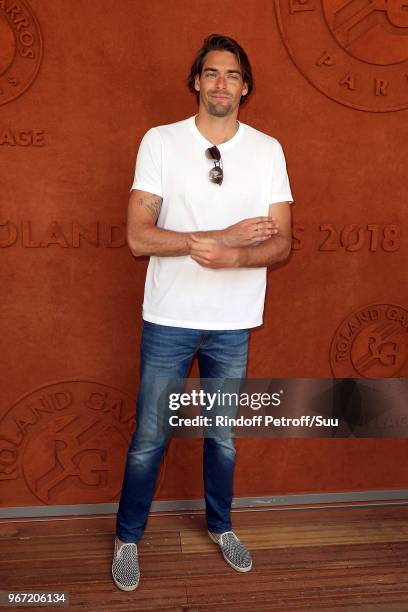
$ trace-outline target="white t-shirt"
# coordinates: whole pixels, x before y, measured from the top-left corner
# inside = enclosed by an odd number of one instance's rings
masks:
[[[209,171],[215,164],[205,156],[205,150],[213,145],[198,131],[194,116],[182,121],[149,129],[143,138],[137,156],[135,176],[132,188],[160,195],[163,199],[157,227],[182,232],[217,230],[225,228],[243,219],[268,214],[269,204],[292,200],[283,151],[277,140],[241,122],[235,135],[225,143],[218,145],[222,159],[224,178],[221,186],[209,180]],[[262,324],[266,283],[266,267],[254,268],[213,269],[201,266],[189,256],[177,256],[165,257],[151,256],[147,272],[143,308],[143,319],[153,323],[186,328],[224,330],[251,328]]]

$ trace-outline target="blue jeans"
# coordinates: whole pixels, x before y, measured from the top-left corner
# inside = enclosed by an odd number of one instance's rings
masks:
[[[163,454],[168,444],[168,434],[157,435],[158,411],[165,409],[163,403],[158,400],[162,387],[158,383],[159,377],[178,379],[186,378],[193,358],[197,352],[201,378],[244,378],[246,372],[249,331],[245,329],[239,330],[202,330],[159,325],[144,321],[141,344],[141,373],[136,416],[136,429],[130,441],[116,523],[116,534],[122,541],[138,543],[145,529]],[[220,439],[205,436],[203,452],[203,472],[207,526],[210,531],[220,533],[231,529],[230,513],[233,494],[233,477],[236,452],[233,437],[229,436]]]

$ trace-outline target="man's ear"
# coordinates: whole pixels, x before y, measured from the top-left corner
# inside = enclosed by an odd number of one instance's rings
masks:
[[[200,90],[200,83],[199,81],[200,77],[198,74],[195,77],[194,84],[194,88],[198,93]]]
[[[247,95],[248,91],[248,86],[246,82],[245,82],[243,86],[242,94],[240,95],[244,96]]]

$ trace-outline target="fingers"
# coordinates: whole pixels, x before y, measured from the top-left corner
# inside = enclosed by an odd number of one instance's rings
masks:
[[[276,226],[263,226],[259,225],[253,230],[257,237],[269,237],[274,234],[278,233],[278,227]]]
[[[259,241],[263,241],[269,239],[278,233],[279,227],[276,223],[275,225],[268,223],[258,223],[253,229],[251,233],[251,240],[252,244]]]
[[[274,218],[273,217],[265,216],[257,216],[259,217],[254,217],[246,219],[246,221],[249,221],[253,223],[269,222],[274,221]]]
[[[256,217],[252,219],[244,221],[251,238],[255,233],[257,237],[264,238],[269,238],[273,235],[277,234],[279,229],[279,225],[273,218],[265,217]]]
[[[277,224],[276,219],[272,217],[266,216],[259,216],[257,217],[249,218],[242,220],[242,223],[248,224],[250,225],[263,224],[265,223],[275,225]]]
[[[279,225],[276,221],[272,221],[270,220],[268,221],[258,222],[254,224],[253,223],[253,227],[257,228],[259,232],[262,229],[271,230],[279,227]]]

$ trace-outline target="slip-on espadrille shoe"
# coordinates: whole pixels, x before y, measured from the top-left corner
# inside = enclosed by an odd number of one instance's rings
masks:
[[[242,572],[250,571],[252,567],[252,559],[250,553],[244,545],[240,541],[233,531],[229,531],[219,534],[215,534],[209,531],[208,532],[209,536],[213,542],[218,544],[222,552],[224,558],[227,563],[237,571]]]
[[[138,558],[137,545],[134,543],[127,543],[120,545],[117,537],[115,537],[114,555],[112,565],[112,576],[115,583],[118,588],[125,591],[131,591],[136,589],[139,583],[140,573]]]

